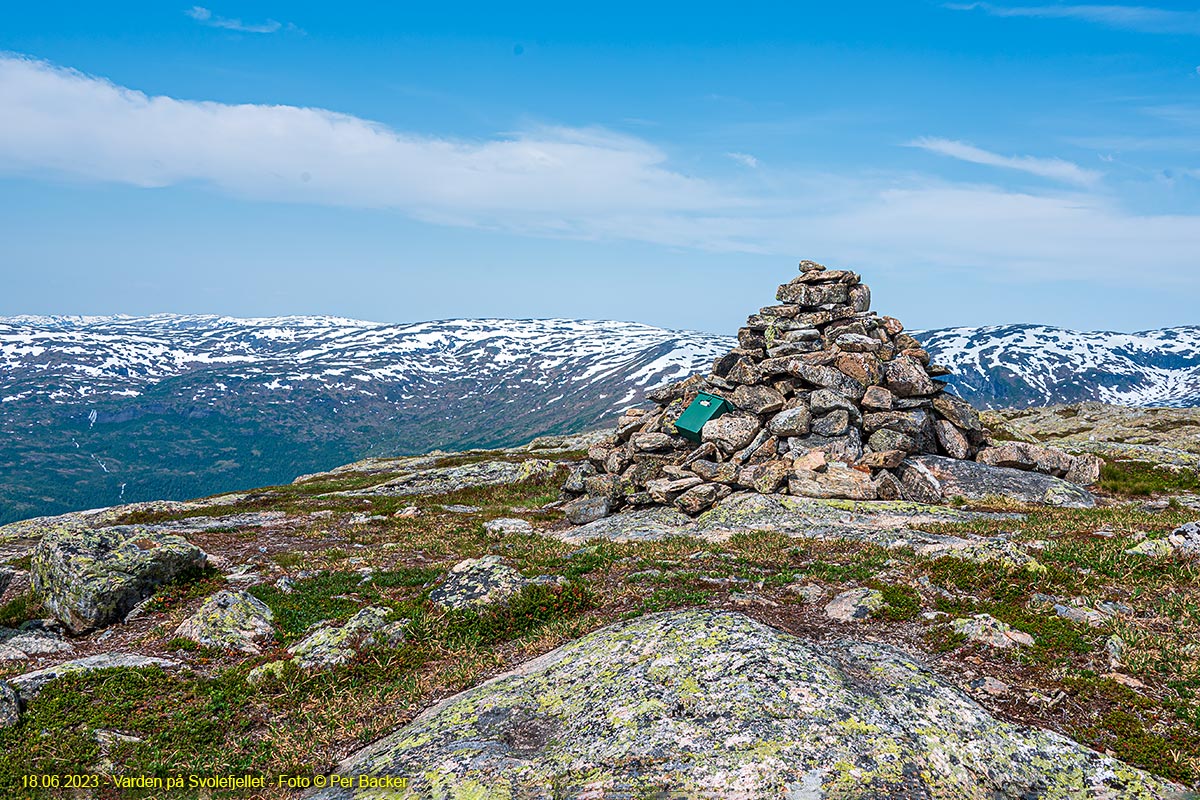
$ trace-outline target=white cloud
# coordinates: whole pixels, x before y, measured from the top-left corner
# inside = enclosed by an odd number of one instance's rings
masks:
[[[208,26],[241,32],[266,34],[277,32],[284,28],[283,24],[275,20],[269,19],[263,23],[257,24],[246,24],[239,19],[216,16],[207,8],[199,6],[194,6],[183,13],[194,20]],[[289,23],[288,28],[294,30],[294,26]]]
[[[960,141],[934,137],[922,137],[908,143],[908,145],[967,162],[1015,170],[1058,181],[1084,186],[1095,184],[1102,177],[1101,173],[1081,167],[1075,163],[1056,158],[1039,158],[1027,156],[1003,156]]]
[[[1200,35],[1200,11],[1183,11],[1141,6],[1090,4],[1070,5],[1006,6],[985,2],[945,3],[943,7],[953,10],[966,11],[979,10],[993,16],[1008,17],[1078,19],[1121,29],[1152,33]]]
[[[642,140],[601,130],[548,127],[480,141],[467,141],[401,132],[361,118],[320,109],[275,105],[233,105],[151,96],[39,61],[0,55],[0,169],[10,172],[46,173],[155,188],[199,181],[240,196],[266,200],[395,209],[421,219],[447,224],[484,226],[565,236],[613,235],[628,220],[638,220],[636,238],[713,247],[744,247],[718,232],[690,219],[693,215],[736,216],[746,203],[707,181],[671,171],[664,152]],[[659,228],[647,216],[674,218]]]
[[[762,168],[745,171],[736,189],[670,168],[667,154],[646,140],[601,130],[548,127],[477,141],[400,132],[375,122],[320,109],[265,105],[234,105],[151,96],[39,61],[0,55],[0,174],[109,182],[148,188],[203,184],[232,195],[256,200],[389,209],[435,224],[492,228],[542,237],[633,240],[689,249],[818,258],[867,270],[921,266],[1007,278],[1079,280],[1123,287],[1135,266],[1140,283],[1200,285],[1194,254],[1200,251],[1200,216],[1131,214],[1116,198],[1097,191],[1091,172],[1058,160],[1003,157],[949,140],[925,139],[918,147],[1066,181],[1078,189],[1019,192],[997,186],[957,184],[911,174],[872,172],[869,177]]]
[[[749,168],[757,168],[760,162],[757,158],[749,154],[738,152],[729,152],[726,156]]]

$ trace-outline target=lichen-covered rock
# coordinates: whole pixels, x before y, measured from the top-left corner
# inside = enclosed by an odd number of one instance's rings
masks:
[[[19,720],[20,714],[20,700],[17,690],[6,681],[0,679],[0,729],[15,726]]]
[[[497,518],[484,523],[484,529],[487,533],[498,537],[510,534],[527,534],[533,532],[533,526],[527,521],[522,519],[512,518]]]
[[[17,691],[22,703],[29,703],[50,682],[66,675],[102,669],[156,667],[165,670],[179,669],[183,666],[179,661],[136,654],[104,653],[61,663],[53,666],[20,675],[8,680]]]
[[[865,588],[847,590],[838,594],[824,608],[826,616],[836,621],[843,622],[864,621],[885,604],[881,591]]]
[[[1164,539],[1146,539],[1135,546],[1126,550],[1127,553],[1156,557],[1161,557],[1176,553],[1187,556],[1195,556],[1200,555],[1200,521],[1193,521],[1185,524],[1177,528]]]
[[[718,417],[705,423],[701,431],[703,441],[715,443],[724,453],[733,453],[749,445],[761,428],[758,418],[749,414],[735,412]]]
[[[490,555],[477,559],[468,559],[458,563],[450,570],[443,581],[431,591],[429,598],[432,603],[445,609],[476,609],[502,602],[514,595],[532,581],[503,563],[500,556]]]
[[[965,635],[969,640],[979,642],[995,648],[1005,649],[1018,645],[1030,646],[1034,643],[1033,637],[1026,633],[1013,628],[1006,623],[987,614],[978,614],[971,618],[960,618],[952,621],[951,626],[955,632]]]
[[[517,462],[500,460],[479,462],[449,467],[435,467],[413,471],[369,488],[335,493],[354,496],[380,496],[437,495],[468,488],[516,483],[546,479],[554,475],[559,466],[555,462],[543,459],[530,459]]]
[[[916,468],[918,475],[925,479],[932,478],[942,497],[960,496],[970,500],[978,500],[990,497],[1003,497],[1022,502],[1069,508],[1089,508],[1095,505],[1094,497],[1080,486],[1045,474],[937,456],[924,455],[910,458],[904,462],[907,467]],[[938,502],[931,497],[911,497],[924,502]],[[908,488],[909,482],[907,473],[901,477]]]
[[[60,636],[43,631],[0,628],[0,661],[10,661],[25,660],[30,657],[58,653],[69,653],[74,651],[74,647]]]
[[[179,536],[130,526],[97,529],[59,528],[46,532],[34,551],[31,563],[32,585],[48,609],[73,632],[82,632],[120,620],[139,603],[151,596],[159,586],[205,566],[207,557],[204,551]]]
[[[15,570],[8,567],[0,566],[0,597],[3,597],[15,574]]]
[[[377,639],[392,648],[403,642],[407,620],[391,621],[392,611],[381,607],[368,607],[361,610],[341,625],[329,625],[321,627],[287,650],[293,655],[297,666],[301,668],[326,667],[348,662],[363,647]]]
[[[611,502],[609,498],[604,496],[591,496],[578,498],[564,505],[563,509],[566,519],[574,525],[585,525],[608,516],[611,512]]]
[[[239,651],[251,654],[261,653],[259,643],[274,637],[273,612],[265,603],[244,591],[221,590],[206,599],[192,615],[177,627],[175,635],[209,647]]]
[[[737,613],[694,610],[652,615],[606,627],[432,707],[393,734],[351,756],[338,767],[341,774],[404,778],[413,797],[640,797],[837,798],[847,800],[888,797],[986,799],[998,797],[1182,798],[1183,789],[1089,749],[1059,734],[1000,721],[960,690],[950,687],[910,657],[886,645],[850,641],[817,643],[780,632]],[[308,796],[328,800],[361,796],[351,787],[318,789]]]

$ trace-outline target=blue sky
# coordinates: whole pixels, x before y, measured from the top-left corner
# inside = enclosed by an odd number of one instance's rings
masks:
[[[807,258],[860,271],[874,289],[875,308],[916,328],[1037,321],[1082,329],[1132,330],[1200,322],[1200,6],[902,2],[760,4],[745,12],[726,4],[383,4],[231,3],[7,4],[0,35],[0,313],[218,313],[247,316],[318,312],[393,322],[452,317],[566,317],[631,319],[668,327],[730,332]]]

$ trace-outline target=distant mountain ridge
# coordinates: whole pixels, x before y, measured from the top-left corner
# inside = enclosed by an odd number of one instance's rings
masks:
[[[0,523],[36,514],[137,500],[194,496],[285,481],[365,456],[422,452],[436,448],[493,447],[520,443],[537,434],[580,431],[641,400],[650,387],[703,370],[736,343],[733,338],[624,322],[564,320],[450,320],[396,325],[332,317],[235,318],[218,316],[157,315],[148,317],[0,316],[0,475]],[[963,396],[980,406],[1024,406],[1092,399],[1131,405],[1200,406],[1200,326],[1130,334],[1078,333],[1034,324],[918,332],[934,360],[955,370],[951,382]]]

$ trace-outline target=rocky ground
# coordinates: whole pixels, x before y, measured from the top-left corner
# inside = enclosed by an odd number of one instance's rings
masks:
[[[1196,411],[1117,410],[1087,404],[984,416],[996,439],[1037,441],[1106,457],[1093,508],[1044,508],[995,497],[930,506],[904,501],[837,501],[779,495],[735,494],[697,517],[651,507],[572,526],[563,516],[561,486],[593,440],[586,437],[544,439],[522,448],[367,461],[279,486],[184,503],[151,503],[17,523],[0,529],[0,796],[222,796],[221,791],[161,793],[116,788],[113,777],[264,774],[270,787],[226,796],[357,796],[348,788],[303,787],[303,778],[330,773],[392,775],[409,783],[379,797],[647,796],[666,788],[711,797],[1175,797],[1200,783],[1200,546]],[[76,792],[27,789],[26,775],[82,775],[96,783]]]

